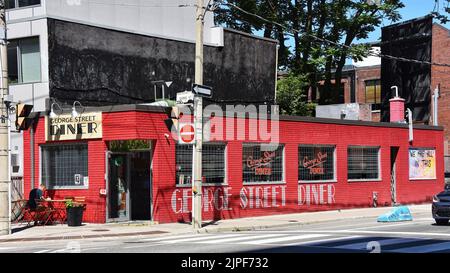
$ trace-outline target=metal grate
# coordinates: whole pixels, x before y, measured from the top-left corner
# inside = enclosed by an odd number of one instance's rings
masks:
[[[204,183],[225,183],[225,153],[226,145],[221,143],[209,143],[203,145],[202,156],[202,174]],[[193,145],[182,145],[176,144],[176,177],[178,185],[191,184],[192,176]]]
[[[318,145],[300,145],[298,149],[299,159],[299,181],[329,181],[335,179],[335,169],[334,158],[335,148],[334,146]]]
[[[348,147],[348,179],[353,180],[360,180],[379,179],[379,147]]]
[[[244,183],[273,182],[283,182],[284,180],[283,165],[284,145],[254,144],[244,144],[243,149],[243,179]]]
[[[41,146],[42,156],[42,183],[46,184],[49,189],[55,188],[74,187],[84,187],[83,178],[88,176],[88,144],[61,144],[59,145],[49,145]],[[80,175],[80,182],[76,181],[75,176]]]

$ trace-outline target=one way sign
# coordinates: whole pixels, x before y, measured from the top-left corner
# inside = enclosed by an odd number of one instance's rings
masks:
[[[192,92],[197,95],[205,97],[211,97],[212,95],[212,87],[201,85],[193,84]]]

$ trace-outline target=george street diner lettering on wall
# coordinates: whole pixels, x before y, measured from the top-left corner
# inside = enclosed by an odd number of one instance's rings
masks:
[[[46,123],[46,141],[76,140],[102,138],[102,112],[94,112],[92,113],[84,113],[77,117],[73,117],[70,115],[60,115],[56,118],[52,118],[48,116],[45,117]]]

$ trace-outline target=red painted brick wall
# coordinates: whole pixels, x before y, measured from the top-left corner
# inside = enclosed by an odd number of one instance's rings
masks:
[[[285,144],[285,184],[268,184],[247,186],[242,184],[242,140],[227,141],[227,186],[219,187],[204,187],[204,219],[224,219],[242,217],[346,208],[365,207],[372,206],[372,193],[377,191],[379,205],[391,205],[390,181],[390,146],[400,147],[397,163],[397,189],[398,201],[405,204],[426,202],[435,194],[442,190],[444,181],[443,148],[443,131],[435,130],[415,130],[414,147],[435,148],[437,153],[437,179],[426,181],[410,181],[408,171],[408,130],[404,128],[380,127],[292,121],[280,121],[280,143]],[[141,139],[152,139],[154,144],[153,159],[153,190],[154,220],[162,222],[190,221],[190,213],[186,211],[178,212],[182,209],[183,201],[189,210],[191,206],[190,188],[175,186],[175,143],[172,139],[167,140],[164,135],[168,131],[164,123],[167,115],[160,113],[136,112],[103,113],[103,139],[89,141],[89,174],[90,186],[89,190],[69,191],[54,191],[49,193],[55,198],[67,196],[86,196],[88,203],[84,221],[105,223],[105,197],[99,196],[99,190],[106,187],[104,178],[105,170],[105,154],[107,141],[112,140]],[[325,204],[299,205],[298,161],[298,144],[327,144],[336,145],[337,168],[337,181],[333,183],[303,184],[302,195],[308,186],[313,191],[323,189],[323,200]],[[349,145],[381,146],[381,177],[380,181],[349,182],[347,178],[347,149]],[[25,192],[30,190],[30,186],[29,132],[24,133],[25,156]],[[268,199],[257,201],[255,192],[252,200],[254,208],[242,208],[241,195],[243,190],[248,200],[251,191],[258,191],[263,198],[266,193]],[[36,127],[36,159],[39,159],[39,145],[45,144],[44,133],[44,121],[42,117]],[[36,161],[36,181],[39,181],[39,161]],[[225,126],[224,134],[233,127]],[[248,124],[245,137],[249,136]],[[183,200],[184,191],[188,198]],[[266,206],[257,208],[256,204]],[[228,199],[228,205],[222,201]],[[333,204],[327,204],[330,199]]]

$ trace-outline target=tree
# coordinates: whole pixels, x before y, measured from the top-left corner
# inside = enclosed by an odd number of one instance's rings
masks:
[[[306,102],[307,95],[305,93],[305,86],[308,85],[306,77],[292,74],[289,74],[288,76],[278,81],[277,90],[277,104],[279,105],[281,114],[289,115],[310,116],[313,114],[315,106],[314,104]]]
[[[231,27],[235,24],[245,25],[246,31],[253,32],[264,30],[264,36],[277,39],[280,43],[280,65],[288,67],[293,73],[306,75],[308,85],[304,88],[315,87],[318,81],[325,80],[324,93],[320,97],[325,99],[324,103],[336,101],[341,86],[332,84],[332,78],[339,84],[342,78],[342,71],[347,59],[351,58],[356,60],[360,60],[369,54],[370,49],[368,45],[355,44],[356,40],[367,38],[369,33],[381,24],[382,20],[387,18],[392,21],[397,21],[401,18],[398,9],[404,6],[401,0],[382,0],[379,5],[366,0],[250,0],[234,1],[228,0],[241,8],[278,23],[286,27],[286,28],[258,19],[229,6],[223,8],[217,22]],[[285,39],[288,35],[292,36],[292,42]],[[251,5],[251,11],[244,8],[245,5]],[[289,49],[288,42],[294,45]],[[288,54],[286,59],[284,54]]]
[[[442,0],[444,2],[442,2],[443,6],[441,10],[440,9],[440,0],[435,0],[435,8],[431,14],[443,24],[447,24],[450,20],[449,15],[450,17],[450,0]]]

